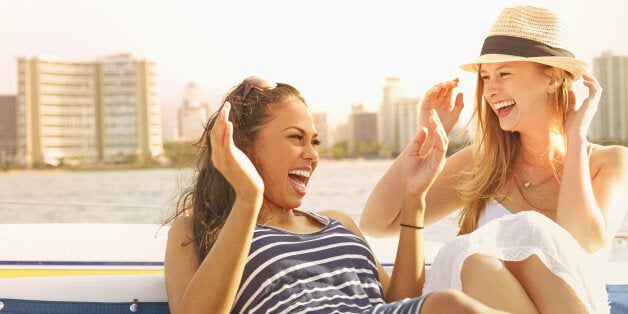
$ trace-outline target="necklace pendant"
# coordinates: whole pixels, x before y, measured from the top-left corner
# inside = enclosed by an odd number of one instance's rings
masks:
[[[527,180],[522,183],[523,187],[527,189],[527,187],[528,189],[530,185],[530,181]]]

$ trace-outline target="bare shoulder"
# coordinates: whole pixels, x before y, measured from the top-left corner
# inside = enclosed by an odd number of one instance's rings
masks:
[[[628,148],[624,146],[616,145],[603,146],[596,144],[592,144],[592,157],[596,156],[602,159],[602,160],[609,159],[612,161],[613,159],[624,160],[628,157]]]
[[[197,259],[195,246],[192,240],[192,234],[190,226],[191,218],[189,217],[184,217],[176,220],[169,229],[165,253],[164,268],[167,281],[170,281],[174,277],[186,275],[184,276],[191,278],[199,264]]]
[[[628,148],[626,147],[617,145],[605,146],[595,144],[592,145],[591,158],[591,162],[601,167],[609,166],[616,170],[628,168]]]
[[[598,174],[604,173],[606,178],[614,178],[616,179],[611,181],[628,182],[628,148],[619,145],[603,146],[594,144],[592,146],[591,157],[590,161],[592,170],[595,172],[593,174],[594,178]]]
[[[168,232],[168,239],[174,238],[178,239],[191,238],[191,232],[190,225],[191,217],[181,217],[183,218],[176,219],[171,226]]]
[[[168,236],[166,250],[166,257],[179,256],[177,257],[187,256],[188,259],[195,254],[194,246],[191,242],[193,238],[191,227],[191,217],[182,217],[173,222],[168,232]]]

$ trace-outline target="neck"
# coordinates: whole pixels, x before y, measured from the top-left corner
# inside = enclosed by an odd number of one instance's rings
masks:
[[[566,151],[566,144],[562,133],[557,130],[546,130],[543,132],[538,132],[534,133],[530,132],[520,134],[521,153],[519,159],[519,163],[530,166],[541,167],[553,166],[558,161],[563,161]]]
[[[278,227],[280,227],[287,224],[294,219],[295,215],[293,209],[288,209],[282,208],[270,202],[265,198],[260,211],[257,222],[259,224],[268,225]]]

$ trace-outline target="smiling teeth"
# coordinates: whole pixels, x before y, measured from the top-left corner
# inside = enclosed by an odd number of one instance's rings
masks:
[[[497,111],[497,109],[501,109],[501,108],[515,104],[514,100],[506,100],[494,104],[494,107]]]
[[[300,176],[304,177],[309,178],[311,174],[310,173],[310,172],[303,170],[292,170],[288,172],[290,173],[289,174]]]

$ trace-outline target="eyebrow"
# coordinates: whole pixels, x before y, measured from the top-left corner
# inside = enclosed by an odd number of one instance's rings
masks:
[[[504,68],[508,68],[513,66],[506,64],[502,64],[504,65],[501,65],[494,69],[496,71],[498,71]],[[480,69],[479,73],[485,72],[489,72],[485,70],[480,67]]]
[[[303,134],[307,134],[307,132],[303,129],[299,127],[295,126],[289,126],[285,128],[284,128],[283,132],[284,131],[291,129],[295,129],[299,131],[299,132]],[[318,137],[318,133],[314,133],[313,137]]]

